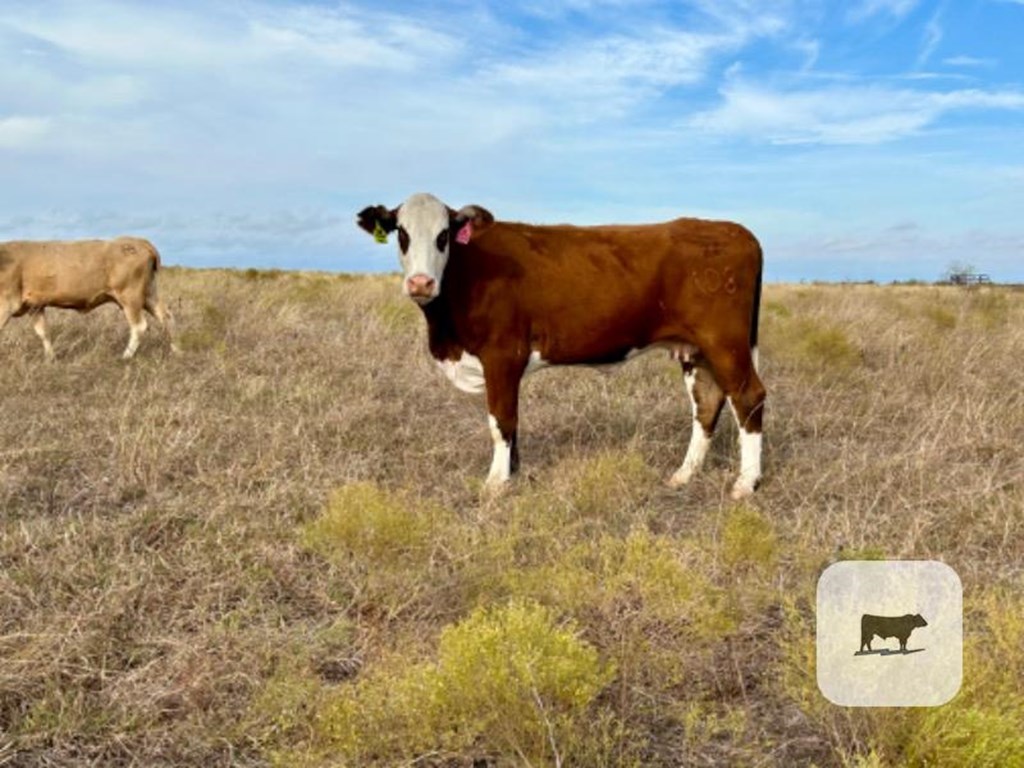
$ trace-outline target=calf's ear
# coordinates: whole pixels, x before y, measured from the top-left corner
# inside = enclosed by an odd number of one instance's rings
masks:
[[[388,234],[397,228],[397,209],[390,210],[382,205],[365,207],[357,216],[357,225],[373,236],[379,242],[386,242]]]
[[[456,232],[455,239],[457,243],[465,244],[483,232],[494,223],[494,217],[487,209],[476,205],[467,205],[457,211],[449,210],[452,229]]]

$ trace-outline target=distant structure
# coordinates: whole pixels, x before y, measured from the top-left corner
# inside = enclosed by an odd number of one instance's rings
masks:
[[[949,275],[948,280],[950,284],[957,285],[966,286],[986,284],[991,284],[991,279],[989,274],[968,272],[954,272]]]

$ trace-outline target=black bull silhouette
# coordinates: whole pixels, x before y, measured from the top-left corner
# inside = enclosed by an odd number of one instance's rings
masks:
[[[901,651],[906,651],[907,640],[914,628],[927,626],[926,620],[919,614],[908,614],[897,617],[888,617],[863,614],[861,620],[861,642],[860,651],[864,651],[865,647],[871,652],[871,641],[875,635],[883,639],[895,636],[899,641]]]

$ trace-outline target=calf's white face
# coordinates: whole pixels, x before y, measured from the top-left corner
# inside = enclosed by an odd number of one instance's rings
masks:
[[[421,304],[427,303],[440,293],[443,274],[449,255],[451,228],[450,210],[443,202],[428,194],[416,194],[410,198],[397,209],[397,226],[399,253],[404,275],[403,292]]]
[[[388,234],[397,230],[400,261],[403,269],[403,292],[423,306],[440,294],[443,275],[451,249],[451,238],[464,245],[495,222],[492,214],[480,206],[468,205],[456,212],[431,194],[421,193],[412,196],[396,209],[389,209],[382,205],[368,206],[358,214],[357,224],[379,242],[386,243]]]

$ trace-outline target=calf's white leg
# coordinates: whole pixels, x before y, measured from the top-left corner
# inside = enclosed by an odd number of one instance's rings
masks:
[[[679,487],[688,483],[703,464],[711,444],[712,436],[725,399],[724,394],[711,370],[702,362],[695,362],[687,359],[681,362],[685,384],[692,408],[692,428],[689,445],[682,464],[668,480],[669,487]]]
[[[740,463],[740,472],[731,492],[731,498],[735,500],[741,499],[753,493],[761,476],[761,465],[762,435],[759,428],[756,432],[746,423],[741,420],[731,397],[729,402],[739,429]]]
[[[503,437],[496,418],[492,415],[488,415],[489,428],[493,443],[493,457],[489,472],[485,481],[485,489],[492,493],[501,489],[510,478],[512,473],[512,444]]]
[[[699,418],[699,406],[695,396],[696,380],[696,369],[691,366],[687,371],[684,367],[684,383],[691,403],[692,415],[692,428],[689,445],[682,465],[673,473],[668,482],[670,487],[677,488],[688,483],[704,462],[711,440]]]

